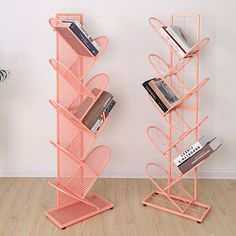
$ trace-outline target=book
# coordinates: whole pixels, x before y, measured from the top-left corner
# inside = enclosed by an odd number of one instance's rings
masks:
[[[109,104],[109,102],[113,99],[113,95],[110,93],[106,91],[103,91],[99,97],[87,113],[84,117],[83,116],[82,122],[85,126],[91,130],[96,122],[97,122],[99,118],[102,113],[106,108]]]
[[[170,26],[166,27],[166,31],[170,34],[186,52],[186,53],[190,51],[191,49],[195,44],[187,34],[181,29],[182,28],[176,25],[172,25],[174,26]]]
[[[169,27],[164,26],[160,28],[160,32],[167,40],[173,47],[181,57],[187,56],[186,55],[187,53],[191,55],[195,53],[197,51],[195,50],[191,48],[195,45],[194,43],[186,33],[178,26],[167,26]],[[192,49],[192,51],[190,50]]]
[[[171,36],[165,29],[167,28],[165,27],[161,27],[159,30],[162,35],[169,43],[180,56],[183,57],[186,55],[186,51],[183,50],[180,46]]]
[[[160,98],[163,102],[169,106],[173,105],[174,103],[178,101],[178,98],[176,94],[172,88],[168,86],[166,82],[163,79],[159,78],[154,78],[148,82],[151,87],[160,97]]]
[[[182,173],[183,174],[190,170],[195,166],[205,159],[206,159],[213,153],[222,145],[220,141],[216,138],[213,138],[215,139],[210,140],[205,146],[183,162],[179,165],[178,164],[178,168]]]
[[[150,80],[149,85],[151,88],[155,93],[161,100],[163,103],[168,109],[169,111],[170,105],[166,100],[162,94],[157,88],[154,82],[152,80],[151,82]]]
[[[172,107],[174,103],[178,101],[179,99],[173,89],[169,87],[165,81],[163,79],[159,78],[153,78],[155,79],[148,80],[146,81],[142,84],[147,91],[153,99],[158,105],[165,114],[171,107]]]
[[[182,165],[181,164],[192,156],[197,152],[201,150],[208,142],[208,141],[204,136],[199,139],[199,140],[189,147],[182,153],[176,158],[172,161],[175,163],[176,166]]]
[[[76,25],[82,32],[86,37],[93,45],[98,51],[100,50],[100,46],[96,41],[85,29],[80,23],[78,20],[73,20],[75,21],[71,21],[71,23],[75,23]],[[67,20],[66,22],[68,22]]]
[[[152,80],[147,80],[149,81],[146,81],[142,84],[143,86],[147,91],[152,98],[154,100],[164,113],[168,111],[168,108],[167,107],[158,96],[153,90],[150,86],[148,82]]]
[[[97,43],[87,32],[82,26],[79,21],[78,21],[64,20],[66,21],[61,21],[68,26],[71,30],[80,40],[93,55],[95,56],[98,54],[100,47]]]
[[[113,98],[106,107],[105,109],[100,115],[98,119],[95,123],[91,129],[92,132],[96,134],[102,125],[112,109],[116,103]]]
[[[77,42],[77,38],[79,38],[68,28],[70,27],[66,27],[56,26],[55,29],[63,38],[71,47],[73,50],[79,54],[87,52],[86,53],[86,54],[88,53],[86,48],[83,47],[83,43],[81,44]]]

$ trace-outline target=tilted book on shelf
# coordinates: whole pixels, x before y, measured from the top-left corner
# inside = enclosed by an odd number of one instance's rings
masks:
[[[116,103],[113,98],[107,105],[104,109],[100,114],[96,121],[91,129],[92,132],[96,134],[102,125],[109,114],[111,110],[112,110]]]
[[[173,89],[168,86],[168,85],[163,79],[159,78],[156,78],[146,81],[142,84],[147,91],[153,99],[158,105],[164,113],[168,111],[173,105],[173,104],[179,100],[178,96],[176,94],[173,90]]]
[[[73,32],[83,43],[89,50],[95,57],[98,54],[100,47],[93,37],[89,34],[79,22],[79,21],[78,21],[67,20],[62,22],[67,25]]]
[[[112,94],[106,91],[103,91],[98,98],[83,118],[82,117],[84,113],[85,113],[87,108],[92,102],[92,98],[86,97],[79,106],[73,109],[73,113],[78,119],[82,119],[82,123],[89,129],[94,133],[96,133],[102,125],[112,109],[116,103],[113,98]],[[93,89],[92,92],[95,96],[99,94],[100,90],[96,89]]]
[[[174,162],[176,166],[178,166],[195,154],[195,153],[199,151],[209,142],[207,138],[203,136],[204,137],[202,137],[196,142],[188,148],[186,150],[173,160],[173,162]]]
[[[105,119],[108,115],[115,104],[114,102],[111,103],[112,100],[113,102],[113,95],[110,93],[106,91],[103,91],[97,100],[82,120],[82,123],[89,128],[92,132],[96,133],[103,123]]]
[[[164,26],[160,28],[160,33],[164,36],[177,52],[182,57],[184,57],[187,53],[191,55],[192,54],[196,52],[195,50],[191,50],[195,44],[185,32],[179,26],[175,25],[171,26]]]
[[[197,151],[195,152],[189,157],[180,161],[177,166],[179,169],[183,174],[190,170],[191,169],[203,160],[207,158],[214,152],[222,145],[220,141],[215,137],[215,138],[206,143],[202,148],[200,148],[205,142],[205,140],[204,139],[201,145],[200,143],[202,142],[198,142],[197,146],[198,145],[200,144],[200,145]],[[177,162],[175,161],[174,161],[175,163]]]

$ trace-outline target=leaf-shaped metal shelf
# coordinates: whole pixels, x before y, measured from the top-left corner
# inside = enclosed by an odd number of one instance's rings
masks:
[[[56,100],[49,100],[51,104],[57,111],[57,138],[56,142],[51,142],[57,151],[57,180],[53,182],[48,183],[57,190],[57,207],[46,212],[46,216],[60,228],[64,228],[80,221],[109,209],[113,208],[113,203],[96,194],[87,196],[97,179],[110,160],[111,151],[106,145],[100,145],[89,151],[92,146],[106,125],[107,117],[103,122],[96,134],[83,123],[83,118],[87,115],[106,88],[109,81],[108,74],[101,73],[94,76],[84,84],[84,77],[88,71],[104,51],[108,44],[108,37],[102,36],[95,39],[100,47],[98,54],[94,56],[83,43],[62,20],[78,20],[83,21],[83,14],[58,14],[56,18],[52,18],[48,21],[57,34],[57,53],[56,59],[50,59],[50,63],[56,72],[57,78],[57,89]]]
[[[160,56],[156,54],[149,55],[149,62],[157,74],[157,78],[161,78],[177,97],[177,101],[169,105],[168,110],[164,113],[150,95],[149,96],[152,102],[166,122],[168,127],[166,132],[154,125],[149,126],[147,130],[147,135],[149,140],[166,160],[167,164],[167,168],[163,168],[160,164],[151,162],[146,165],[146,172],[147,176],[156,188],[142,201],[143,205],[155,208],[199,222],[202,222],[211,209],[209,205],[200,203],[197,199],[197,167],[202,164],[204,160],[200,162],[184,174],[172,163],[174,155],[179,155],[187,148],[184,144],[184,141],[191,138],[190,134],[195,135],[194,143],[198,138],[198,128],[207,120],[207,116],[199,121],[198,114],[199,110],[198,105],[198,91],[209,81],[208,77],[199,82],[199,54],[205,47],[210,39],[206,38],[199,40],[199,28],[200,16],[195,14],[173,14],[171,17],[171,25],[174,25],[174,19],[183,17],[185,23],[187,16],[196,19],[197,38],[195,39],[196,44],[182,57],[172,48],[167,39],[160,33],[160,28],[167,25],[153,16],[148,20],[154,30],[168,47],[170,51],[170,63],[168,63]],[[195,62],[195,70],[192,71],[196,83],[190,83],[188,78],[181,77],[180,72],[187,71],[185,67],[192,61]],[[194,172],[194,188],[192,193],[186,188],[182,184],[183,179],[190,171]],[[185,111],[189,111],[192,119],[186,119]]]

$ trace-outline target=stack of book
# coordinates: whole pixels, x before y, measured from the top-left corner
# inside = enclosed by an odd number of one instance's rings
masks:
[[[76,44],[75,46],[74,36],[78,38],[89,51],[95,56],[98,54],[100,47],[93,37],[86,31],[80,23],[79,21],[73,20],[63,20],[65,21],[61,21],[69,28],[61,27],[60,25],[54,28],[58,29],[57,30],[70,45],[76,50],[77,48]]]
[[[181,57],[185,57],[188,52],[189,57],[190,56],[196,53],[196,49],[192,49],[195,44],[185,32],[178,26],[164,26],[160,28],[160,32],[172,46],[177,52]]]
[[[203,136],[202,138],[201,138],[195,143],[186,150],[176,158],[173,160],[175,164],[183,174],[190,170],[191,169],[203,160],[207,158],[214,152],[222,145],[219,140],[215,137],[215,138],[209,141]]]
[[[82,123],[89,129],[94,133],[96,134],[115,105],[116,103],[114,99],[112,94],[106,91],[103,91],[99,97],[87,113],[82,119]],[[92,99],[87,97],[80,105],[77,110],[74,114],[77,118],[81,119],[81,114],[85,113],[84,108],[86,111],[86,108],[91,101],[91,100]],[[94,89],[93,93],[96,94],[98,90]]]
[[[174,93],[173,89],[168,86],[163,79],[159,78],[153,78],[155,79],[148,80],[146,81],[142,84],[147,91],[153,99],[158,105],[165,114],[179,99],[175,92]]]

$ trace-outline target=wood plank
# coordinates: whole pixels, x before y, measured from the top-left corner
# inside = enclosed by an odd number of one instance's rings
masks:
[[[211,180],[203,179],[199,180],[199,200],[214,207],[202,224],[198,224],[195,222],[148,207],[144,207],[141,203],[142,199],[153,189],[153,185],[147,179],[98,179],[92,192],[96,192],[115,203],[114,209],[88,219],[63,230],[59,229],[44,216],[45,211],[56,206],[56,191],[48,185],[46,178],[0,178],[0,235],[7,236],[17,235],[28,236],[36,235],[58,236],[63,235],[104,236],[129,235],[127,236],[146,235],[151,236],[174,235],[189,236],[202,235],[220,235],[229,236],[236,235],[236,204],[233,203],[236,198],[236,180]]]

